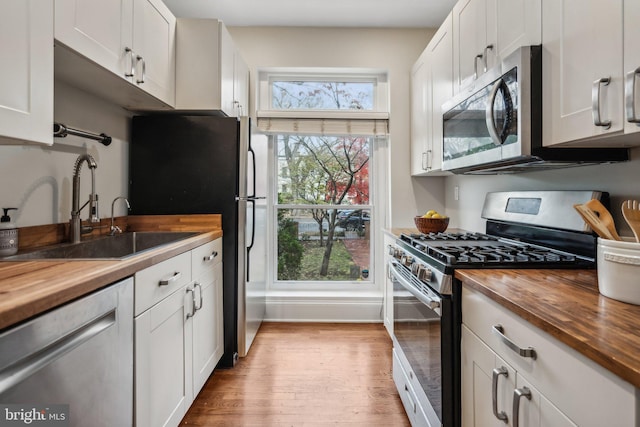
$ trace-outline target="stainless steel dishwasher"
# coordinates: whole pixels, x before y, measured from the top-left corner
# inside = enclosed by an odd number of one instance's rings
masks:
[[[129,278],[35,318],[0,334],[0,404],[14,404],[31,405],[37,411],[45,405],[68,405],[67,426],[131,426],[133,422],[133,279]]]

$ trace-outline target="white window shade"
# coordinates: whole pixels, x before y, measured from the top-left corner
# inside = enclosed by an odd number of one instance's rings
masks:
[[[346,111],[324,112],[291,111],[284,112],[280,111],[257,111],[257,126],[260,132],[267,134],[327,135],[374,136],[385,136],[389,134],[388,113],[372,112],[350,112]]]

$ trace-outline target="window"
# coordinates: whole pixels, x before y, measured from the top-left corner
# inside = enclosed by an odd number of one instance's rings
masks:
[[[276,178],[274,186],[278,197],[273,204],[273,221],[277,245],[274,255],[275,282],[286,287],[333,282],[366,285],[372,282],[373,240],[372,225],[375,221],[372,183],[369,178],[374,172],[373,159],[378,138],[387,133],[387,112],[380,112],[380,99],[385,99],[386,80],[377,74],[367,76],[346,74],[296,72],[295,74],[265,73],[260,76],[260,105],[268,109],[258,112],[258,127],[271,136]]]

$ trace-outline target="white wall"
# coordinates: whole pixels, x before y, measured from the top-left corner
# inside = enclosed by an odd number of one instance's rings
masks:
[[[454,176],[446,178],[445,193],[446,212],[451,218],[449,225],[475,231],[485,231],[485,223],[480,216],[485,194],[489,191],[528,190],[593,190],[609,192],[611,197],[611,209],[618,231],[624,235],[633,236],[620,211],[622,201],[629,198],[640,199],[640,147],[631,151],[631,161],[620,163],[578,167],[567,169],[534,172],[511,175],[485,176]],[[459,186],[459,201],[454,200],[454,187]]]
[[[53,147],[35,146],[0,146],[0,207],[19,207],[19,212],[10,214],[19,227],[65,222],[69,220],[71,208],[71,179],[76,158],[81,154],[87,153],[93,156],[97,163],[96,176],[96,191],[99,196],[100,217],[110,217],[111,201],[118,196],[127,194],[129,121],[130,113],[109,103],[100,100],[60,82],[55,83],[54,120],[68,126],[98,133],[105,133],[113,138],[112,144],[106,147],[94,141],[71,136],[55,139]],[[81,204],[87,200],[90,192],[91,174],[84,163],[81,170]],[[127,213],[121,203],[116,208],[116,216]],[[84,208],[82,218],[89,216]]]
[[[433,31],[428,29],[377,29],[317,28],[231,27],[230,32],[236,45],[250,68],[251,75],[255,78],[257,68],[268,67],[358,67],[388,70],[390,97],[390,174],[391,190],[388,205],[392,207],[391,218],[387,218],[385,226],[413,226],[413,216],[429,209],[444,210],[444,181],[441,177],[428,180],[413,179],[409,176],[410,146],[410,74],[412,66],[431,38]],[[251,92],[251,111],[255,110],[255,93]]]

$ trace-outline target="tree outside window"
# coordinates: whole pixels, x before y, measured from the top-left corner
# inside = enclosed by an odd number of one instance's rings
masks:
[[[276,136],[278,163],[278,268],[277,279],[291,281],[349,281],[366,279],[369,266],[370,249],[369,226],[371,219],[369,172],[372,144],[372,138],[353,136],[331,136],[287,134]],[[300,82],[280,82],[273,82],[272,90],[274,107],[293,109],[371,109],[373,93],[372,83]]]

